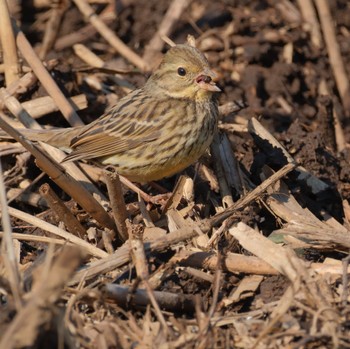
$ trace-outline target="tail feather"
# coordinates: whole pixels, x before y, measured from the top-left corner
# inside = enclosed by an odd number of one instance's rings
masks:
[[[42,130],[30,129],[17,129],[23,136],[32,141],[41,141],[58,148],[64,149],[65,150],[70,147],[71,141],[78,133],[79,135],[80,129],[78,128],[63,128],[59,129]],[[0,139],[10,139],[13,138],[3,131],[0,130]]]

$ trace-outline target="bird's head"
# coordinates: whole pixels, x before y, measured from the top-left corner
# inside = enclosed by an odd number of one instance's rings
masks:
[[[208,61],[204,55],[197,49],[191,46],[185,44],[172,47],[165,55],[158,69],[152,75],[149,80],[149,84],[159,88],[170,97],[175,98],[187,98],[192,99],[211,98],[212,94],[221,91],[215,84],[216,74],[210,69]]]

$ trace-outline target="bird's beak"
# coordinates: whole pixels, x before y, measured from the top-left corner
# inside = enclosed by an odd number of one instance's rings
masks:
[[[221,90],[215,83],[216,78],[217,80],[217,74],[216,74],[212,71],[208,69],[207,69],[202,72],[195,78],[195,82],[199,85],[199,87],[205,90],[213,92],[221,92]]]

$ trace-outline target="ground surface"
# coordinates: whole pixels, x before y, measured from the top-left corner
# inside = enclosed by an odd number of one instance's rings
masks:
[[[188,178],[176,176],[140,188],[154,198],[143,197],[145,205],[139,202],[135,190],[122,186],[130,223],[126,230],[133,235],[134,255],[130,257],[128,243],[121,247],[106,223],[99,223],[35,165],[34,158],[20,146],[6,140],[0,143],[0,152],[9,206],[39,218],[34,224],[10,210],[12,232],[29,235],[14,242],[20,281],[16,282],[7,253],[1,257],[0,274],[1,295],[0,338],[2,347],[132,348],[282,348],[350,348],[350,306],[347,255],[350,247],[349,218],[350,179],[349,156],[350,125],[349,90],[341,96],[323,35],[318,47],[296,1],[194,1],[183,10],[167,35],[176,43],[185,43],[188,34],[193,35],[199,48],[205,53],[219,77],[221,114],[220,118],[221,142],[196,165],[184,171]],[[138,87],[146,81],[150,71],[142,72],[121,56],[96,32],[72,42],[68,40],[86,26],[83,15],[74,4],[66,4],[58,34],[43,60],[52,62],[51,74],[68,97],[84,94],[88,105],[77,113],[85,123],[91,122],[126,93],[112,76],[114,71],[125,71],[117,78]],[[125,0],[108,7],[105,2],[93,5],[94,12],[107,18],[108,25],[128,47],[145,59],[148,45],[160,27],[171,1],[147,1]],[[83,231],[77,234],[82,252],[61,243],[39,221],[44,221],[68,230],[60,221],[58,209],[48,208],[47,202],[38,196],[39,187],[47,182],[80,221]],[[51,29],[47,19],[60,15],[61,4],[55,9],[36,1],[10,7],[36,52],[40,51],[45,33]],[[337,41],[346,72],[350,77],[350,6],[348,1],[329,1]],[[74,53],[72,44],[82,43],[105,62],[108,71],[91,67]],[[35,81],[23,92],[12,93],[21,103],[48,95],[41,82]],[[105,180],[98,166],[82,167],[103,195],[108,196]],[[287,170],[281,181],[276,180],[250,197],[249,193],[289,163],[299,164],[298,168]],[[69,126],[59,112],[53,112],[36,119],[40,124],[63,127]],[[149,63],[155,63],[168,46],[163,44],[150,54]],[[145,239],[147,263],[143,257],[139,234]],[[110,200],[99,198],[112,216]],[[6,114],[10,115],[1,95],[1,107]],[[28,68],[30,58],[24,57],[20,63]],[[88,252],[83,240],[97,249]],[[50,237],[33,242],[29,236]],[[1,86],[7,87],[3,72],[0,76]],[[115,206],[121,208],[121,199]]]

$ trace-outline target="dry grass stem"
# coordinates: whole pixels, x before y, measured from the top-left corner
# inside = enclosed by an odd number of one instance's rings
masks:
[[[223,164],[223,160],[221,156],[220,147],[220,136],[221,135],[217,134],[211,146],[211,153],[214,163],[215,170],[219,185],[222,199],[222,206],[225,208],[232,206],[234,204],[230,188],[228,184],[227,178],[226,178]]]
[[[7,1],[11,15],[0,0],[0,114],[0,218],[0,348],[157,348],[168,349],[245,348],[249,349],[286,348],[350,348],[349,328],[350,300],[350,184],[349,122],[345,119],[350,110],[349,80],[344,70],[350,61],[350,8],[344,1],[306,0],[258,1],[160,0],[61,0]],[[87,123],[80,134],[70,140],[75,154],[88,153],[97,157],[75,162],[63,151],[33,139],[44,139],[43,130],[62,129],[70,125],[81,125]],[[147,183],[144,177],[172,162],[177,169],[191,161],[199,144],[206,144],[207,150],[197,162],[175,175]],[[208,104],[206,96],[215,82],[222,92],[216,95],[218,103],[218,131],[214,144],[208,149],[214,123],[204,119],[215,110],[214,96]],[[179,44],[191,45],[179,50],[172,48],[160,70],[146,83],[150,73],[169,49]],[[213,75],[190,54],[194,46],[203,51]],[[118,173],[138,170],[140,183],[133,183]],[[165,119],[156,117],[155,110],[169,118],[163,128],[156,126]],[[102,167],[108,160],[122,161],[114,166]],[[150,167],[143,171],[137,162],[147,161]],[[202,141],[192,143],[193,134],[199,134]],[[116,149],[117,154],[104,157],[104,152]],[[152,144],[159,141],[162,145],[152,153]],[[124,118],[125,123],[113,123],[113,117]],[[101,116],[103,130],[93,122]],[[138,158],[134,162],[119,146]],[[61,144],[60,133],[50,141]],[[19,63],[23,77],[14,70]],[[168,155],[178,146],[178,155]],[[135,87],[141,89],[124,98]]]
[[[342,125],[340,119],[339,113],[337,111],[338,108],[333,108],[333,116],[334,122],[333,124],[335,136],[336,141],[337,151],[340,152],[344,151],[346,148],[346,143],[343,126]],[[322,79],[319,85],[319,89],[320,95],[322,95],[331,96],[326,82],[325,79]],[[333,104],[335,104],[336,103],[335,98],[332,98]]]
[[[324,38],[327,48],[329,59],[334,75],[337,86],[342,102],[345,111],[349,116],[350,110],[350,87],[348,74],[347,74],[341,54],[340,49],[335,31],[334,24],[329,6],[328,0],[315,0],[315,3],[320,21]]]
[[[7,93],[12,96],[17,97],[22,94],[29,92],[30,89],[34,86],[38,79],[37,78],[35,74],[31,71],[25,74],[19,79],[14,82],[8,86],[6,88]],[[4,102],[1,98],[0,103],[0,109],[4,109]],[[49,70],[51,69],[53,65],[51,60],[51,63],[46,65]]]
[[[69,5],[69,0],[59,0],[61,1],[51,3],[51,9],[49,15],[50,15],[49,19],[46,24],[46,28],[45,33],[42,44],[40,48],[39,56],[41,60],[44,60],[48,52],[53,48],[60,26],[63,16]]]
[[[0,99],[11,113],[16,116],[19,121],[28,128],[37,129],[41,129],[40,125],[37,121],[33,119],[18,101],[17,99],[7,93],[7,90],[2,88],[0,91]],[[101,199],[105,199],[103,194],[100,192],[96,186],[92,184],[88,177],[80,170],[74,162],[66,162],[59,166],[66,169],[71,176],[75,179],[80,181],[83,186],[88,190],[98,195]],[[61,150],[44,143],[41,143],[41,146],[46,150],[47,154],[54,158],[57,162],[61,162],[65,158],[66,154]],[[3,119],[7,120],[5,115],[1,114]]]
[[[80,59],[88,64],[92,67],[99,68],[103,71],[109,69],[113,71],[108,65],[108,63],[106,63],[94,53],[90,50],[84,45],[80,44],[75,44],[73,47],[75,53]],[[123,89],[125,93],[128,93],[136,88],[133,85],[127,82],[121,74],[115,74],[108,77],[115,82],[119,86]]]
[[[86,281],[98,275],[115,269],[131,261],[130,246],[128,242],[127,242],[122,246],[112,255],[110,255],[98,261],[88,264],[84,270],[77,272],[70,282],[70,286],[78,284],[83,276]],[[185,228],[171,232],[160,238],[149,241],[145,244],[145,252],[148,253],[156,251],[161,251],[180,242],[190,239],[198,235],[193,229]]]
[[[110,204],[112,209],[114,219],[117,227],[117,231],[119,239],[124,242],[128,239],[128,230],[126,225],[126,221],[128,216],[124,199],[123,194],[121,183],[119,176],[116,172],[106,171],[104,173],[110,200]]]
[[[65,239],[66,241],[78,246],[91,255],[99,258],[103,258],[109,255],[106,252],[75,236],[69,233],[64,230],[59,228],[36,217],[28,214],[22,211],[9,207],[8,210],[10,215],[26,222],[46,231],[50,233],[61,237]]]
[[[216,226],[221,223],[230,216],[236,211],[244,207],[257,198],[263,193],[265,192],[267,188],[282,178],[287,174],[294,169],[296,165],[293,163],[289,163],[281,169],[275,173],[261,184],[254,189],[245,196],[240,199],[232,206],[228,208],[223,212],[217,214],[206,221],[203,225],[202,230],[207,232],[209,228]]]
[[[350,242],[349,231],[332,217],[324,213],[324,221],[319,220],[315,215],[306,208],[302,208],[301,206],[290,192],[285,184],[281,181],[274,184],[274,187],[269,190],[269,196],[265,201],[275,215],[281,218],[287,223],[284,228],[275,231],[274,234],[291,235],[301,240],[302,242],[307,243],[315,248],[330,250],[337,249],[347,251],[350,247]]]
[[[2,48],[3,54],[3,58],[5,74],[6,85],[8,86],[12,83],[19,79],[20,74],[21,70],[18,58],[15,37],[12,29],[11,20],[6,0],[0,0],[0,40]]]
[[[91,23],[105,40],[119,53],[142,71],[147,70],[147,66],[144,60],[140,57],[133,51],[124,44],[115,34],[96,14],[93,10],[91,6],[84,0],[73,0],[76,5],[83,14]]]
[[[11,288],[12,294],[13,294],[17,310],[21,309],[22,302],[21,297],[22,293],[21,284],[21,279],[20,274],[18,268],[18,264],[17,260],[15,256],[13,240],[10,217],[9,215],[6,197],[5,186],[3,176],[3,172],[1,162],[0,163],[0,206],[1,220],[4,231],[4,237],[1,244],[1,253],[8,277]]]
[[[146,46],[143,58],[150,66],[154,65],[154,54],[161,51],[164,43],[162,38],[169,36],[173,28],[178,21],[185,10],[190,4],[191,0],[173,0],[170,5],[162,21],[159,26],[157,31],[152,38],[147,46]]]
[[[288,163],[295,163],[295,161],[291,155],[287,151],[276,139],[268,130],[264,128],[258,120],[253,117],[249,122],[248,127],[250,132],[262,140],[266,141],[273,147],[279,150],[283,155],[286,159]],[[321,180],[315,176],[302,166],[297,166],[294,170],[298,172],[298,180],[306,182],[307,185],[312,188],[313,193],[316,194],[321,192],[329,188],[328,184]]]
[[[261,333],[257,342],[267,333],[271,330],[273,325],[290,307],[295,296],[302,292],[313,309],[323,309],[323,314],[325,317],[323,327],[327,334],[331,336],[335,345],[338,341],[337,334],[337,324],[340,320],[337,311],[331,308],[328,286],[322,282],[318,283],[305,263],[295,255],[293,251],[277,245],[243,223],[239,223],[237,226],[229,229],[230,234],[237,238],[240,244],[246,249],[267,262],[290,280],[291,284],[280,301],[280,307],[276,310],[276,314],[272,314],[272,323],[267,326],[266,330]],[[319,292],[321,287],[324,292]]]
[[[320,27],[317,17],[316,11],[312,0],[298,0],[297,2],[304,20],[310,27],[311,40],[313,44],[316,48],[322,48],[322,39]]]
[[[182,175],[183,176],[180,176],[169,198],[163,208],[163,216],[169,210],[176,209],[180,203],[183,198],[190,199],[190,197],[193,197],[193,187],[194,186],[190,184],[192,188],[189,192],[186,188],[191,182],[193,183],[192,179],[186,176]]]
[[[240,273],[264,275],[276,275],[277,273],[276,269],[272,267],[260,259],[254,256],[247,256],[235,253],[228,253],[227,255],[222,257],[222,267],[224,271],[228,271],[234,273]],[[173,257],[174,262],[184,266],[188,266],[199,269],[203,268],[215,271],[217,267],[218,259],[216,254],[212,252],[201,252],[181,251],[179,254]]]
[[[67,207],[52,189],[46,182],[39,188],[39,192],[41,196],[45,199],[49,206],[53,211],[66,226],[70,233],[79,237],[82,238],[86,235],[86,231],[84,228],[75,217]]]
[[[59,298],[63,291],[63,287],[67,282],[74,271],[82,260],[82,255],[77,248],[69,247],[64,247],[52,264],[50,272],[43,278],[36,280],[35,288],[25,305],[17,314],[1,338],[0,343],[0,348],[14,348],[33,346],[42,325],[49,323],[54,315],[55,303]]]
[[[83,125],[82,121],[57,85],[35,52],[25,36],[21,30],[14,24],[14,29],[16,33],[16,41],[18,48],[48,93],[55,101],[60,110],[67,121],[71,126],[78,126]]]
[[[168,292],[153,291],[155,299],[161,308],[170,311],[178,311],[193,312],[194,308],[193,296],[188,296],[180,294],[176,294]],[[114,284],[107,284],[103,290],[106,296],[114,300],[119,304],[126,305],[130,296],[130,290],[129,288]],[[135,290],[131,299],[131,304],[129,305],[134,305],[138,307],[144,307],[152,303],[149,297],[149,293],[146,290],[138,288],[140,289]]]
[[[70,47],[77,43],[82,43],[88,40],[95,35],[97,31],[95,27],[91,24],[87,24],[87,25],[83,27],[76,32],[70,33],[57,39],[54,45],[54,50],[60,51]],[[115,12],[108,9],[107,11],[103,11],[99,16],[100,20],[108,26],[112,24],[116,19]]]
[[[149,278],[148,265],[144,248],[143,239],[144,227],[140,225],[130,225],[129,228],[129,241],[131,254],[133,262],[134,263],[138,278],[141,280],[143,285],[147,292],[148,297],[155,311],[157,317],[159,321],[162,325],[163,330],[167,334],[169,331],[169,329],[155,297],[154,292],[150,286],[148,279]]]
[[[22,135],[3,120],[1,112],[0,114],[0,127],[12,137],[22,144],[36,159],[38,166],[46,173],[69,195],[84,208],[99,222],[104,226],[113,229],[115,226],[113,221],[106,211],[102,207],[83,186],[72,177],[65,172],[59,164],[55,162],[45,154],[37,147],[33,144],[24,139]]]
[[[12,233],[12,238],[20,241],[24,241],[41,242],[49,244],[66,245],[67,241],[62,239],[58,239],[42,236],[37,236],[29,234],[16,233]],[[4,239],[5,233],[0,231],[0,237]]]
[[[46,115],[60,110],[54,101],[49,95],[44,97],[40,97],[33,100],[27,101],[22,103],[22,107],[30,114],[32,118],[36,119]],[[83,110],[87,107],[88,103],[85,95],[81,94],[67,99],[73,107],[75,111]]]

